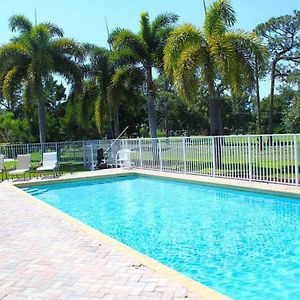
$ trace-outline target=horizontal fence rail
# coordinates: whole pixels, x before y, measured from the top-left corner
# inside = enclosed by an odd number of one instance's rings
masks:
[[[22,144],[0,145],[0,154],[4,155],[7,162],[15,162],[18,154],[31,153],[33,165],[38,165],[42,160],[42,153],[54,151],[58,153],[59,164],[81,164],[87,169],[93,169],[97,161],[97,149],[102,148],[106,155],[106,162],[114,167],[116,154],[121,149],[131,149],[131,159],[135,168],[191,174],[218,177],[294,185],[299,186],[299,160],[300,134],[288,134],[284,135],[245,135],[209,137],[205,136],[185,137],[173,137],[152,139],[148,138],[128,139],[121,139],[116,142],[111,140],[78,141],[68,142],[55,142],[40,144]]]

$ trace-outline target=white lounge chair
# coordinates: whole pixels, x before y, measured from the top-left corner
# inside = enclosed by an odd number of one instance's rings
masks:
[[[24,155],[18,155],[17,158],[17,163],[16,170],[11,171],[10,170],[9,175],[15,175],[18,179],[18,175],[23,175],[25,181],[25,176],[26,172],[29,172],[29,176],[31,179],[30,167],[31,169],[31,154],[26,154]]]
[[[131,150],[127,149],[122,149],[124,150],[119,150],[116,155],[116,167],[120,166],[121,167],[130,168],[132,167],[131,156]]]
[[[0,172],[2,176],[2,182],[4,179],[4,173],[6,173],[6,170],[4,166],[4,155],[0,155]]]
[[[44,171],[53,171],[53,176],[55,177],[58,167],[57,152],[45,152],[47,153],[43,153],[43,159],[42,166],[41,166],[36,169],[37,174],[37,176],[39,172],[41,173]]]

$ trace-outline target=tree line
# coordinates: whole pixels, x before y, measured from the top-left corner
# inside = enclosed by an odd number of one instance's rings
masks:
[[[39,142],[62,140],[72,140],[116,137],[125,126],[129,126],[127,136],[157,136],[206,134],[215,135],[251,133],[273,133],[298,132],[300,123],[300,11],[294,11],[290,15],[275,17],[248,32],[235,28],[236,14],[229,0],[215,0],[205,11],[203,27],[199,28],[191,24],[179,24],[180,20],[178,15],[171,13],[160,14],[153,19],[145,12],[140,15],[140,27],[137,33],[125,28],[117,28],[109,34],[107,48],[88,43],[83,44],[64,36],[63,30],[54,24],[45,22],[34,25],[29,19],[21,15],[12,16],[9,20],[9,27],[14,35],[9,42],[0,47],[0,142]],[[270,89],[269,96],[261,99],[260,88],[262,81],[270,79]]]

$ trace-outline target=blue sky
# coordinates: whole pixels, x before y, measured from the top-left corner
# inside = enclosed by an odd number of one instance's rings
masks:
[[[112,1],[106,0],[11,0],[1,2],[0,19],[0,43],[4,43],[8,41],[12,35],[8,28],[8,21],[9,17],[15,14],[22,14],[34,21],[34,10],[37,9],[38,22],[50,21],[58,25],[63,28],[66,36],[77,40],[81,42],[91,42],[102,46],[106,46],[107,35],[104,18],[106,17],[110,28],[120,27],[131,28],[133,31],[138,29],[139,14],[143,11],[148,11],[152,17],[160,13],[169,11],[177,13],[180,17],[180,23],[188,22],[196,25],[201,26],[204,14],[203,9],[202,0],[116,0]],[[291,13],[295,9],[300,10],[300,0],[232,0],[232,4],[236,11],[237,15],[237,22],[236,27],[247,30],[251,30],[258,24],[265,21],[274,16],[278,16]],[[263,94],[267,94],[267,83],[263,87]],[[206,0],[208,6],[211,1]]]

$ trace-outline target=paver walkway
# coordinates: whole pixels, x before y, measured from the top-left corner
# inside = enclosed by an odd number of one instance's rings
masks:
[[[36,205],[25,199],[9,185],[0,183],[0,299],[200,299],[178,283],[164,277],[144,266],[107,245],[103,244],[97,239],[82,231],[72,224],[40,206]]]

